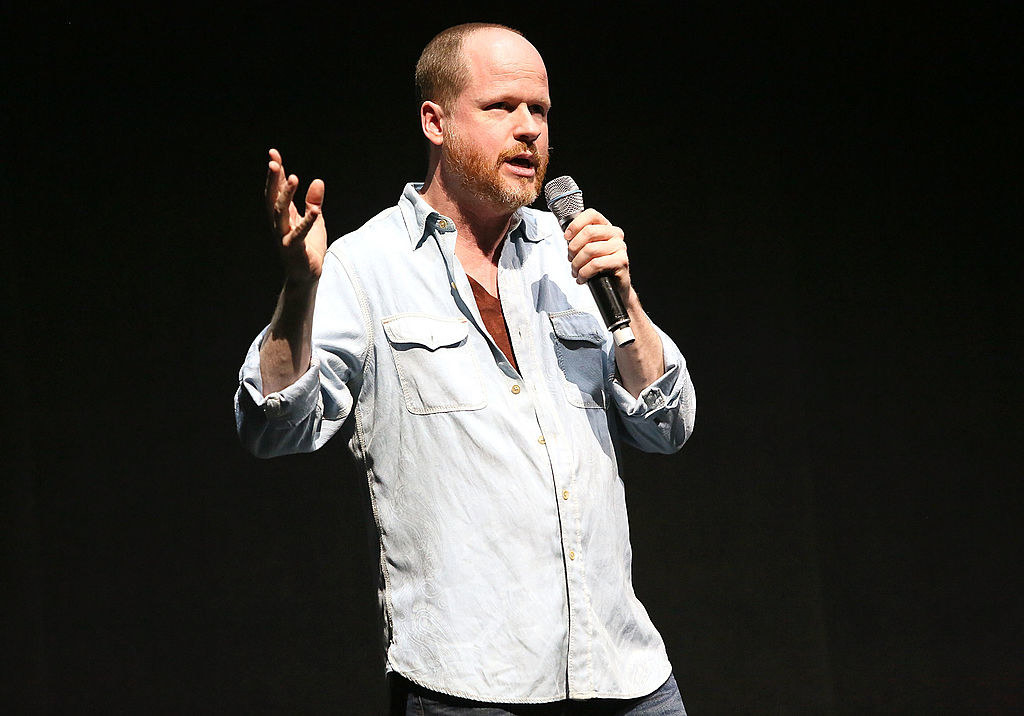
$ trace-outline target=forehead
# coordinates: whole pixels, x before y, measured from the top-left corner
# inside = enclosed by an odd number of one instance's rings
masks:
[[[527,94],[533,99],[547,99],[548,93],[547,73],[542,59],[535,47],[524,38],[512,32],[495,28],[487,28],[473,33],[464,40],[463,52],[469,74],[468,82],[463,93],[472,99],[497,92]]]

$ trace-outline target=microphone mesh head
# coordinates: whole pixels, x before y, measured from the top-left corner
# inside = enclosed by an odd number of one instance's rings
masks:
[[[563,176],[550,180],[544,187],[545,198],[549,209],[561,223],[567,218],[573,218],[584,210],[582,192],[570,176]]]

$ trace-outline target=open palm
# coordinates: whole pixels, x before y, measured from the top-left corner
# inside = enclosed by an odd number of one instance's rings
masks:
[[[319,279],[326,251],[327,237],[325,223],[322,213],[325,186],[323,180],[315,179],[310,185],[305,196],[305,213],[300,215],[293,200],[299,181],[295,175],[286,175],[281,155],[276,149],[270,149],[265,194],[265,200],[274,235],[278,242],[287,277],[296,281],[315,281]]]

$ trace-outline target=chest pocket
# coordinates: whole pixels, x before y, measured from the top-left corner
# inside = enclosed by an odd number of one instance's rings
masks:
[[[585,408],[602,408],[606,407],[605,390],[605,354],[603,348],[605,332],[596,318],[591,314],[574,309],[549,314],[553,332],[552,339],[559,366],[565,379],[564,388],[567,400],[575,406]]]
[[[383,318],[382,325],[393,354],[407,409],[416,415],[485,408],[486,399],[480,367],[468,343],[468,324],[465,319],[437,317],[418,313],[405,313]]]

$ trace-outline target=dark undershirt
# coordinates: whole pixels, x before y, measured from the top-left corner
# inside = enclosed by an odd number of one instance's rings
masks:
[[[502,311],[500,300],[492,296],[475,280],[467,275],[476,300],[477,305],[486,328],[504,355],[518,372],[518,367],[510,341],[508,330]]]

